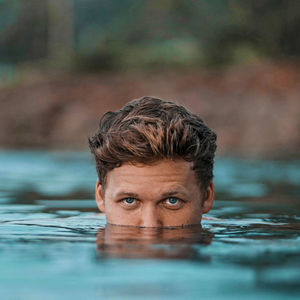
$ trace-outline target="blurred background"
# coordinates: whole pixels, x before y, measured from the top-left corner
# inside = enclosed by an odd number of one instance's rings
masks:
[[[300,11],[300,0],[150,0],[0,0],[0,281],[1,299],[121,299],[183,299],[199,299],[199,294],[210,299],[299,299],[300,285]],[[109,247],[103,253],[96,243],[97,232],[100,246],[105,224],[104,214],[98,214],[94,191],[97,176],[93,159],[88,147],[88,139],[97,129],[100,116],[107,111],[118,109],[130,100],[148,95],[175,101],[198,113],[218,135],[218,145],[214,176],[216,202],[207,216],[218,219],[203,220],[204,229],[214,235],[210,245],[191,244],[194,255],[183,260],[166,261],[140,260],[116,261],[109,258]],[[177,247],[166,248],[157,243],[155,249],[174,256]],[[135,250],[131,241],[124,249]],[[187,249],[183,238],[181,250]]]
[[[176,101],[196,112],[218,133],[218,155],[263,158],[299,158],[300,140],[300,2],[292,0],[254,1],[223,0],[205,1],[161,0],[144,1],[132,0],[0,0],[0,147],[12,149],[53,149],[88,150],[87,139],[97,129],[99,117],[108,110],[115,110],[133,98],[150,95]]]

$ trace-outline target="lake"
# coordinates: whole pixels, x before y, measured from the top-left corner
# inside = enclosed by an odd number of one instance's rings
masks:
[[[183,299],[300,299],[300,160],[250,160],[234,158],[217,158],[214,178],[216,193],[214,207],[200,226],[194,226],[177,229],[164,229],[130,228],[115,226],[105,226],[105,216],[97,211],[94,195],[96,175],[93,159],[89,153],[79,152],[0,151],[0,299]]]

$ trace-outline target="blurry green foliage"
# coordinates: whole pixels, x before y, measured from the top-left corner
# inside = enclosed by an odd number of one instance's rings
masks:
[[[15,63],[19,62],[44,58],[47,53],[47,13],[45,3],[44,1],[36,0],[0,0],[0,62],[10,62]]]
[[[64,0],[72,3],[71,10],[67,13],[73,18],[73,30],[74,66],[86,70],[102,70],[122,68],[146,68],[199,65],[206,66],[253,61],[262,57],[281,58],[292,58],[300,56],[300,1],[290,0],[247,0],[243,1],[237,0],[197,0],[153,0],[149,1],[131,0]],[[39,59],[47,59],[49,55],[49,23],[49,7],[46,0],[0,0],[0,62],[9,62],[14,63]]]

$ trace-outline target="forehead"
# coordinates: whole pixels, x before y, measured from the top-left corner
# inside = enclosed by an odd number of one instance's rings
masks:
[[[195,175],[195,173],[192,169],[192,163],[181,160],[161,160],[149,165],[125,163],[122,166],[114,169],[107,174],[106,183],[106,191],[109,191],[114,194],[124,190],[128,192],[144,192],[148,193],[161,192],[171,189],[187,190],[195,187],[199,188]]]

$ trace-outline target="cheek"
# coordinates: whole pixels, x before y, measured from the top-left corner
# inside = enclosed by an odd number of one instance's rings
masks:
[[[201,203],[197,201],[198,202],[192,203],[191,203],[181,212],[183,220],[184,218],[185,224],[193,224],[198,223],[201,221],[202,215]]]
[[[201,222],[202,216],[201,205],[195,205],[189,204],[188,206],[184,208],[177,211],[161,211],[162,223],[166,226],[178,226],[185,225],[198,224]]]
[[[122,225],[134,225],[135,219],[136,219],[134,215],[129,211],[128,211],[121,207],[118,203],[107,201],[105,208],[105,213],[107,222],[111,224]]]
[[[107,218],[114,217],[114,215],[119,214],[118,212],[119,210],[117,203],[115,203],[111,201],[108,199],[106,199],[105,202],[105,213]]]

